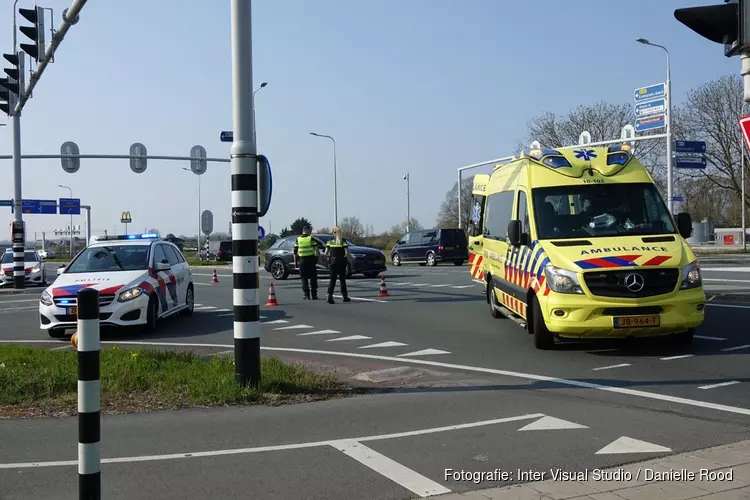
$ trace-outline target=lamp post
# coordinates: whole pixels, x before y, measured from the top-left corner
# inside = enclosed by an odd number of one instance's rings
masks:
[[[403,177],[404,180],[406,180],[407,190],[407,221],[406,232],[410,232],[410,174],[406,173]]]
[[[73,216],[71,212],[70,217],[70,257],[72,260],[73,254]],[[72,190],[70,187],[62,185],[58,185],[58,187],[69,190],[71,200],[73,197]]]
[[[253,91],[253,137],[257,147],[256,127],[255,106],[255,94],[260,90],[269,84],[266,82],[262,82],[258,88]]]
[[[333,143],[333,166],[334,188],[334,222],[335,226],[338,226],[337,194],[337,171],[336,148],[336,143],[333,137],[326,135],[320,134],[313,132],[309,134],[317,137],[321,137],[330,139]]]
[[[673,187],[673,159],[672,114],[671,83],[671,75],[669,51],[664,46],[652,43],[648,40],[644,38],[638,38],[636,41],[642,44],[660,48],[666,53],[666,71],[665,94],[666,133],[667,137],[667,189],[668,205],[670,213],[674,214]]]
[[[198,179],[198,232],[197,237],[198,255],[200,255],[200,246],[201,224],[201,175],[197,175]],[[192,173],[192,170],[188,168],[182,167],[183,171],[184,170]]]

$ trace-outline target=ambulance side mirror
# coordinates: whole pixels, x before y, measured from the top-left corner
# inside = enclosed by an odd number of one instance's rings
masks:
[[[689,213],[684,212],[682,213],[678,213],[676,222],[677,222],[678,231],[682,237],[686,239],[692,236],[693,230],[692,219]]]
[[[522,242],[521,240],[522,236],[521,231],[522,231],[521,220],[511,220],[508,225],[508,237],[511,245],[515,246],[519,246]]]

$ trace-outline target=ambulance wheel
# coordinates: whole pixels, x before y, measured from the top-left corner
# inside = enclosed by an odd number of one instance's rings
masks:
[[[542,314],[540,305],[537,297],[534,295],[532,300],[532,304],[533,318],[532,316],[533,326],[534,344],[537,349],[546,350],[554,348],[554,338],[551,332],[547,328]]]
[[[486,294],[487,302],[489,305],[491,315],[493,318],[498,319],[502,317],[502,313],[493,307],[497,303],[494,296],[492,284],[488,283],[486,287]]]
[[[156,325],[158,317],[158,303],[156,298],[153,294],[149,299],[149,301],[146,312],[146,322],[143,326],[144,332],[152,332],[156,330]]]
[[[184,316],[192,316],[194,309],[194,292],[192,284],[188,286],[186,294],[186,301],[185,303],[187,307],[180,312]]]

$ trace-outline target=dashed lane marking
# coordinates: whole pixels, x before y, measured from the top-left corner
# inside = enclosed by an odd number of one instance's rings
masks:
[[[746,280],[726,279],[721,279],[705,278],[701,281],[712,282],[719,282],[740,283],[750,283],[750,280]]]
[[[437,284],[435,285],[430,285],[430,287],[437,288],[452,286],[449,284]]]
[[[35,302],[39,303],[39,299],[35,299],[28,299],[8,300],[4,300],[0,301],[0,304],[18,303]]]
[[[600,367],[594,368],[591,370],[596,371],[605,370],[618,368],[631,366],[631,364],[627,363],[621,363],[623,364],[618,364]]]
[[[355,300],[370,302],[385,303],[389,302],[385,300],[374,299],[370,298],[356,297],[350,295],[350,299]],[[341,299],[342,298],[344,298],[340,295],[333,295],[333,297]]]
[[[301,324],[303,325],[292,325],[284,327],[276,328],[273,330],[276,331],[290,330],[299,329],[309,329],[314,328],[313,326],[309,325]]]
[[[261,321],[260,323],[265,325],[266,324],[283,324],[288,323],[288,321],[279,319],[280,320],[265,321]]]
[[[325,329],[323,330],[318,330],[318,331],[302,333],[298,334],[298,336],[305,336],[318,335],[335,334],[339,334],[342,332],[338,331],[329,329]]]
[[[725,338],[709,336],[695,335],[694,338],[702,339],[705,340],[722,341],[726,341],[727,339]]]
[[[451,354],[450,352],[436,349],[429,348],[418,351],[397,355],[399,356],[397,357],[416,356],[440,355],[443,354]]]
[[[409,345],[404,343],[392,341],[388,341],[380,343],[368,345],[359,347],[361,349],[373,348],[394,347],[404,346]]]
[[[490,374],[534,381],[547,382],[564,386],[590,389],[619,394],[707,409],[728,413],[750,416],[750,409],[658,393],[579,380],[561,378],[550,376],[475,366],[465,365],[428,360],[370,354],[309,349],[273,347],[261,346],[259,349],[274,352],[288,352],[359,358],[436,367],[461,371]],[[110,345],[143,345],[169,347],[169,346],[234,348],[232,344],[190,343],[133,341],[102,341],[101,344]],[[54,340],[32,340],[16,339],[14,340],[0,340],[0,343],[13,343],[17,344],[32,343],[60,343]],[[78,461],[71,461],[70,465],[75,465]],[[749,349],[750,345],[740,346]]]
[[[351,335],[353,336],[349,336],[331,339],[327,340],[327,342],[347,341],[356,340],[368,340],[373,338],[371,337],[360,335]]]
[[[738,350],[742,350],[750,348],[750,344],[746,345],[743,345],[726,348],[722,349],[723,352],[729,352]]]
[[[689,358],[695,356],[694,354],[683,354],[685,355],[680,355],[665,357],[660,358],[660,360],[664,361],[682,359]]]
[[[461,289],[472,288],[475,286],[473,285],[462,285],[458,286],[452,286],[452,288],[457,289]]]
[[[733,380],[735,381],[729,381],[721,383],[711,384],[709,385],[699,386],[698,389],[702,389],[704,390],[723,387],[739,384],[741,382],[739,381]]]

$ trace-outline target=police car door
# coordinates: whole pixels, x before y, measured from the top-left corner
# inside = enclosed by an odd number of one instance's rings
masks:
[[[188,267],[187,263],[180,259],[178,254],[172,246],[167,244],[161,244],[162,248],[171,266],[171,271],[174,276],[176,281],[176,285],[171,285],[167,282],[167,286],[175,286],[176,298],[176,306],[184,305],[187,291],[187,279]]]
[[[469,242],[468,248],[469,256],[469,270],[473,279],[484,280],[484,275],[482,267],[483,261],[483,232],[484,212],[487,186],[491,177],[486,174],[479,174],[474,176],[470,211],[469,232],[468,230]]]

